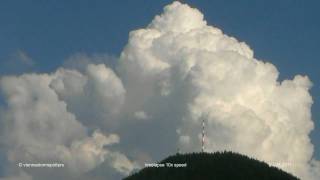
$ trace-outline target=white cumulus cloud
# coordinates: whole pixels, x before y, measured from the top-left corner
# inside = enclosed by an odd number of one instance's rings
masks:
[[[132,170],[128,159],[125,165],[120,166],[119,162],[126,160],[125,156],[119,152],[107,149],[108,145],[119,143],[119,136],[115,134],[107,136],[99,131],[93,132],[92,137],[89,136],[88,129],[78,120],[74,114],[68,111],[68,104],[64,101],[60,100],[57,91],[64,93],[65,96],[76,95],[85,91],[96,101],[100,100],[107,103],[111,113],[117,110],[118,105],[113,102],[113,98],[120,99],[116,95],[123,92],[119,91],[122,85],[118,83],[110,84],[114,80],[115,76],[111,71],[106,70],[104,65],[95,66],[91,64],[88,68],[88,74],[84,75],[76,71],[72,71],[60,69],[55,74],[27,74],[17,77],[13,76],[9,76],[1,78],[0,83],[1,91],[6,101],[6,106],[2,108],[2,114],[1,123],[5,126],[1,141],[4,143],[8,151],[8,161],[13,164],[22,163],[36,163],[40,162],[47,163],[55,162],[64,163],[68,171],[79,175],[88,172],[104,162],[108,158],[112,157],[112,161],[108,161],[115,170],[126,174]],[[110,89],[111,95],[106,95],[104,91],[106,87]],[[62,74],[65,74],[64,78],[57,80]],[[124,166],[129,164],[129,168]],[[71,91],[66,92],[66,89]]]

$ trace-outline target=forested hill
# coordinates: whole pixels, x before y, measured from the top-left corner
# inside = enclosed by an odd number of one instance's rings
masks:
[[[203,153],[181,154],[171,156],[156,164],[148,164],[148,166],[165,166],[163,167],[147,167],[132,175],[123,180],[298,180],[298,178],[279,169],[271,166],[263,162],[250,158],[246,156],[231,152],[217,152],[215,153]],[[167,167],[175,164],[183,167]],[[172,164],[165,164],[170,163]]]

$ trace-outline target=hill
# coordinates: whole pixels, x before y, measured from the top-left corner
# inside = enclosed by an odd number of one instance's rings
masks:
[[[298,178],[275,167],[272,167],[265,163],[248,157],[246,156],[231,152],[217,152],[215,153],[203,153],[181,154],[171,156],[156,164],[149,164],[149,166],[165,166],[163,167],[146,167],[138,172],[124,179],[125,180],[298,180]],[[176,164],[183,167],[167,167],[172,165],[166,163]]]

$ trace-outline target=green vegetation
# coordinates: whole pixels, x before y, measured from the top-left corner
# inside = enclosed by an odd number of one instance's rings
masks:
[[[166,164],[164,163],[181,164],[187,163],[187,167],[173,168],[175,167],[165,167],[159,168],[151,167],[147,167],[136,173],[124,179],[125,180],[298,180],[298,178],[279,169],[271,166],[263,162],[250,158],[246,156],[231,152],[218,152],[214,153],[203,153],[181,154],[173,155],[158,163]]]

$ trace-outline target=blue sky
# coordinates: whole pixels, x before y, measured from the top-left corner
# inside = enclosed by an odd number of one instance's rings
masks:
[[[20,1],[16,0],[2,0],[0,4],[0,75],[13,74],[32,71],[41,72],[51,72],[63,64],[64,60],[73,54],[81,52],[90,54],[103,53],[118,56],[128,39],[128,34],[131,30],[146,26],[154,16],[162,11],[163,6],[172,1],[124,0],[125,1],[90,0],[49,1],[43,0]],[[185,2],[199,9],[204,15],[208,23],[218,27],[227,34],[247,43],[255,51],[255,57],[270,62],[276,66],[280,73],[280,79],[292,79],[294,75],[299,74],[308,75],[314,85],[311,91],[314,101],[312,112],[316,127],[311,135],[316,151],[316,158],[320,160],[320,111],[320,73],[319,69],[320,65],[318,50],[320,38],[320,23],[319,19],[320,13],[318,9],[320,2],[315,0],[304,1],[298,0],[281,0],[255,1],[243,0],[239,1],[223,0],[191,0]],[[33,64],[27,66],[10,64],[20,51],[33,60]]]

